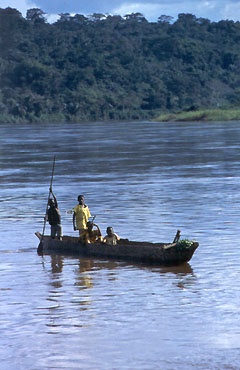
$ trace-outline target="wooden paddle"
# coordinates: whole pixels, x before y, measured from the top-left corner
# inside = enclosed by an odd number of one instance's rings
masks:
[[[46,223],[47,219],[48,205],[51,193],[52,186],[54,173],[55,165],[56,156],[55,155],[53,159],[52,172],[50,184],[48,197],[46,210],[45,214],[44,221],[43,229],[40,242],[38,247],[38,251],[42,251],[43,245],[43,243],[42,243],[45,231]]]

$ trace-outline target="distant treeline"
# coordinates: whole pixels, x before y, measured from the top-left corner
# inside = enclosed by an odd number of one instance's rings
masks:
[[[240,22],[228,21],[213,22],[203,18],[197,18],[191,14],[180,14],[174,23],[172,17],[161,15],[156,22],[148,22],[141,13],[129,14],[125,16],[96,14],[90,16],[62,14],[55,23],[50,24],[46,21],[45,14],[41,9],[29,9],[25,18],[15,8],[0,9],[0,122],[67,121],[125,120],[151,119],[163,113],[195,110],[199,108],[219,108],[238,107],[240,100]]]

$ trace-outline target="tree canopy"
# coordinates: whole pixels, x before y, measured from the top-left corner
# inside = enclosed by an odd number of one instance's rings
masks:
[[[97,13],[87,16],[79,14],[71,15],[67,13],[60,14],[56,23],[48,24],[43,10],[35,8],[27,10],[26,19],[15,8],[0,9],[0,122],[24,122],[53,120],[62,121],[149,119],[163,112],[176,112],[184,110],[193,110],[197,107],[211,108],[235,106],[239,105],[240,93],[240,76],[239,72],[240,62],[240,22],[229,21],[211,22],[207,19],[197,18],[191,14],[180,14],[175,22],[168,15],[160,15],[157,22],[148,22],[141,13],[128,14],[124,17],[117,15],[106,15]]]

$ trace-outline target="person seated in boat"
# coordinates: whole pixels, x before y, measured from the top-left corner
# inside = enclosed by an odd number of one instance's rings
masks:
[[[106,231],[107,233],[107,235],[103,238],[103,242],[110,245],[115,245],[118,243],[116,242],[120,240],[120,237],[115,233],[114,232],[113,228],[111,227],[107,227]]]
[[[54,239],[57,234],[58,239],[61,240],[63,235],[62,232],[61,218],[57,200],[53,192],[51,186],[49,190],[50,191],[50,195],[52,195],[53,199],[51,198],[49,198],[48,203],[49,209],[48,207],[46,218],[48,221],[51,227],[51,238]]]
[[[79,238],[79,241],[85,244],[100,242],[103,240],[102,235],[100,229],[98,225],[93,223],[94,222],[89,221],[88,223],[87,221],[87,229],[83,230]],[[95,230],[92,228],[96,227],[96,229]]]
[[[74,230],[79,230],[79,237],[87,228],[87,223],[90,216],[91,218],[91,215],[88,206],[85,204],[84,199],[84,195],[80,195],[79,194],[78,199],[79,204],[75,207],[73,209],[73,226]]]

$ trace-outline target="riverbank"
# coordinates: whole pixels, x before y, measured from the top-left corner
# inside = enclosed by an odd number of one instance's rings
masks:
[[[213,122],[220,121],[227,121],[240,120],[240,109],[202,109],[204,110],[191,111],[176,113],[177,114],[172,113],[162,114],[157,117],[154,121],[163,122],[175,122],[179,121],[179,122],[202,121],[209,121]]]
[[[207,122],[228,121],[240,121],[240,109],[201,109],[203,110],[189,111],[185,111],[177,113],[169,113],[161,114],[153,119],[153,114],[152,112],[151,117],[141,116],[136,119],[131,118],[131,117],[127,120],[126,118],[120,119],[105,119],[107,120],[100,119],[96,121],[103,122],[111,122],[142,121],[147,120],[157,122],[184,122],[203,121]],[[9,115],[0,115],[0,124],[15,124],[32,123],[36,122],[41,123],[63,123],[67,122],[71,123],[94,122],[86,118],[73,117],[65,116],[62,114],[54,114],[50,115],[43,115],[39,117],[32,116],[27,119],[22,117]]]

